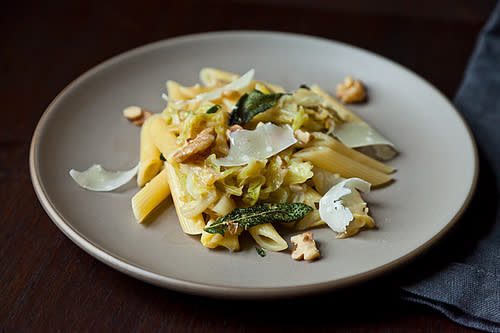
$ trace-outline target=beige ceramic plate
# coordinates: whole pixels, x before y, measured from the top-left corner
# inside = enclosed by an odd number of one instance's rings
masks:
[[[160,286],[196,294],[233,297],[264,297],[297,295],[342,287],[373,277],[413,258],[439,239],[457,219],[469,201],[475,184],[477,169],[475,146],[466,125],[448,100],[424,80],[399,65],[364,50],[328,40],[290,34],[259,32],[223,32],[187,36],[151,44],[120,55],[96,67],[75,80],[56,98],[43,115],[34,134],[30,155],[30,170],[36,192],[45,210],[60,229],[85,251],[107,264],[127,274]],[[259,257],[251,241],[243,241],[243,250],[237,253],[203,248],[198,237],[187,236],[181,232],[171,201],[167,201],[155,222],[148,226],[138,225],[134,220],[129,201],[137,189],[133,182],[112,193],[91,192],[78,187],[68,175],[68,169],[84,170],[95,162],[114,170],[132,168],[138,161],[139,129],[128,123],[120,113],[127,105],[137,105],[160,112],[165,104],[160,95],[165,91],[165,81],[171,79],[189,85],[197,83],[199,70],[207,66],[242,73],[253,67],[259,79],[281,84],[288,89],[295,89],[301,84],[317,83],[329,92],[348,75],[363,79],[369,89],[370,103],[352,108],[395,143],[402,153],[390,163],[398,169],[395,184],[365,195],[378,227],[350,239],[338,240],[329,228],[320,228],[314,231],[323,258],[313,263],[293,261],[287,251]]]

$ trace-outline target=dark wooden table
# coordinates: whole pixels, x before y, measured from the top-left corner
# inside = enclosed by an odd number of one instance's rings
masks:
[[[494,5],[494,1],[441,0],[401,1],[348,1],[344,4],[326,0],[306,1],[297,0],[127,1],[53,1],[47,2],[2,0],[0,4],[0,98],[1,104],[0,163],[0,326],[6,331],[158,331],[233,332],[327,331],[338,329],[344,331],[473,331],[451,321],[439,313],[426,307],[401,300],[400,284],[417,277],[431,265],[438,266],[447,262],[447,252],[441,249],[457,248],[461,241],[460,226],[431,253],[384,277],[347,290],[304,298],[272,301],[229,301],[192,296],[155,287],[129,277],[110,268],[85,253],[61,233],[44,212],[33,191],[28,170],[28,150],[33,131],[43,111],[61,89],[83,72],[110,57],[142,44],[184,34],[218,30],[245,29],[289,31],[320,36],[353,44],[378,53],[414,70],[452,98],[459,84],[477,35]]]

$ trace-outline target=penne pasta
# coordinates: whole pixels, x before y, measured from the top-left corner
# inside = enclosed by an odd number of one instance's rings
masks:
[[[171,193],[182,230],[188,234],[201,234],[202,231],[205,225],[202,213],[191,217],[186,217],[182,212],[182,208],[185,204],[181,199],[182,188],[174,166],[169,162],[165,162],[165,167],[169,185],[171,189]],[[150,130],[153,141],[163,155],[167,158],[176,148],[176,139],[175,135],[168,131],[168,127],[165,121],[161,118],[156,118],[152,121]]]
[[[240,248],[239,239],[239,235],[231,235],[227,234],[227,233],[223,236],[219,234],[214,234],[203,231],[201,235],[201,240],[202,245],[208,248],[215,248],[221,246],[231,251],[238,251]]]
[[[165,159],[177,148],[176,139],[175,135],[170,132],[165,120],[161,117],[152,117],[151,122],[149,129],[150,136],[157,149],[161,152]]]
[[[146,120],[142,126],[141,130],[140,139],[140,163],[137,178],[138,187],[142,187],[148,182],[155,176],[159,173],[163,165],[163,163],[160,158],[160,152],[154,143],[151,137],[150,130],[150,126],[154,118],[161,117],[158,115],[154,115]]]
[[[219,217],[227,214],[237,207],[236,206],[236,205],[233,199],[232,199],[227,195],[222,195],[217,202],[213,207],[210,207],[211,211],[218,215]]]
[[[149,182],[139,191],[133,196],[131,201],[132,205],[132,209],[136,220],[141,224],[146,218],[161,202],[167,198],[170,193],[170,188],[166,171],[165,169],[161,172]]]
[[[287,249],[288,245],[286,241],[281,237],[272,224],[267,223],[263,224],[257,225],[248,229],[251,235],[258,245],[267,250],[272,251],[281,251]]]
[[[345,178],[358,177],[370,183],[374,186],[377,186],[389,183],[392,179],[391,176],[363,164],[337,152],[328,147],[312,147],[310,148],[306,148],[296,153],[295,156],[311,162],[318,167],[333,173],[337,173]]]
[[[181,93],[180,88],[180,84],[174,81],[170,80],[168,80],[166,84],[168,98],[175,101],[182,100],[186,97]]]
[[[169,162],[165,162],[165,167],[168,179],[169,184],[171,189],[171,193],[174,204],[178,217],[180,225],[184,233],[192,235],[197,235],[202,233],[205,226],[205,223],[202,214],[198,214],[190,217],[185,216],[182,211],[182,207],[186,204],[181,198],[181,194],[183,191],[181,187],[180,181],[176,173],[175,167]]]
[[[318,132],[314,132],[313,135],[315,140],[312,141],[309,146],[321,146],[328,147],[337,152],[351,159],[361,163],[369,167],[384,173],[388,174],[393,173],[395,169],[381,162],[345,145],[336,139],[326,134]]]

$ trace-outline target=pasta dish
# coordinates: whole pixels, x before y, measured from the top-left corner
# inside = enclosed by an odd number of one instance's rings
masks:
[[[303,85],[289,93],[279,85],[254,79],[254,69],[239,75],[212,68],[203,68],[200,73],[201,84],[184,86],[174,81],[167,81],[166,108],[160,113],[144,114],[143,110],[128,110],[128,118],[133,121],[142,117],[140,139],[140,163],[131,173],[137,172],[137,182],[140,189],[132,198],[132,209],[138,222],[147,221],[153,210],[171,195],[183,233],[200,236],[201,243],[208,248],[224,247],[233,252],[240,249],[239,236],[247,230],[260,248],[270,251],[281,251],[288,248],[288,243],[278,231],[283,228],[300,232],[327,224],[334,232],[337,238],[351,237],[363,230],[373,228],[375,223],[360,193],[391,183],[394,170],[384,162],[397,154],[394,145],[348,108],[316,85]],[[83,175],[73,171],[74,180]],[[312,232],[308,234],[301,239],[312,238]]]

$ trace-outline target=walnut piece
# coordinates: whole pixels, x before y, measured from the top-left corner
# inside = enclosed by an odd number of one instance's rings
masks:
[[[306,144],[310,142],[313,136],[312,135],[310,132],[299,129],[298,129],[294,131],[295,138],[301,142],[301,143]]]
[[[320,253],[316,246],[316,244],[312,237],[314,236],[313,232],[307,232],[291,237],[291,242],[295,245],[291,255],[293,259],[298,260],[312,260],[316,259],[320,257]]]
[[[365,90],[363,85],[360,80],[356,80],[351,77],[347,77],[344,79],[344,83],[337,85],[336,90],[336,94],[338,98],[342,100],[342,102],[347,103],[352,103],[361,102],[365,100],[366,96]]]
[[[205,129],[197,135],[194,139],[186,141],[184,145],[176,150],[171,157],[175,162],[180,163],[186,160],[194,155],[207,149],[215,142],[216,138],[216,133],[214,128],[210,127]]]
[[[137,126],[142,126],[145,120],[154,114],[150,111],[145,109],[143,109],[137,106],[129,106],[123,110],[123,113],[124,117]]]

